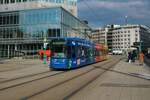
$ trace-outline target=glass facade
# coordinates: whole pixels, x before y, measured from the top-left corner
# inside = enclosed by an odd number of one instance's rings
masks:
[[[61,13],[60,9],[40,9],[38,10],[22,11],[18,12],[2,13],[0,13],[0,38],[7,38],[11,39],[18,38],[24,39],[25,38],[29,39],[30,38],[39,38],[44,36],[45,35],[51,35],[55,37],[58,36],[60,36],[60,27]]]
[[[62,8],[61,7],[59,8],[46,8],[38,9],[26,10],[11,12],[1,12],[0,15],[0,57],[12,57],[17,55],[15,54],[22,55],[29,54],[33,54],[37,53],[37,51],[43,47],[43,41],[45,37],[49,40],[53,37],[73,37],[88,38],[86,32],[86,30],[90,30],[90,27],[89,27],[85,24],[72,15]]]

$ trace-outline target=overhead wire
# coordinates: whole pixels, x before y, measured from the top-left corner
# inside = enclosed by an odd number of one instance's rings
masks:
[[[98,19],[99,24],[100,23],[100,19],[101,21],[99,14],[97,14],[93,8],[89,6],[89,3],[88,5],[87,0],[86,1],[84,0],[80,0],[85,3],[82,4],[86,4],[84,5],[90,10],[92,11],[89,13],[93,13],[91,14],[97,21]]]

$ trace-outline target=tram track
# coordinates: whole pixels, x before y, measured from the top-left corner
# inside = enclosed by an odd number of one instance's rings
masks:
[[[76,78],[80,75],[90,72],[90,71],[96,69],[93,67],[83,67],[81,68],[76,70],[72,70],[70,71],[64,72],[60,75],[61,74],[54,75],[50,77],[41,78],[41,79],[32,80],[32,81],[19,84],[17,84],[14,86],[8,87],[2,90],[1,94],[5,94],[6,91],[9,94],[8,92],[10,92],[14,90],[16,90],[16,92],[18,95],[14,97],[14,95],[10,94],[13,96],[11,97],[11,96],[7,98],[12,98],[17,99],[24,97],[27,97],[33,94],[35,94],[40,91],[44,91],[43,90],[43,87],[39,87],[39,85],[46,86],[47,85],[47,89],[48,88],[52,87],[56,87],[60,84],[61,85],[63,81],[64,83],[68,81],[72,78]],[[101,66],[102,66],[108,63],[109,61],[110,63],[109,59],[108,61],[102,62]],[[29,91],[27,92],[23,92],[25,94],[22,94],[22,90],[23,91]],[[5,99],[5,95],[2,95],[2,99],[4,97]],[[27,88],[31,87],[31,88],[30,88],[30,92],[29,89]],[[34,89],[33,87],[37,87],[35,88]],[[38,87],[35,86],[38,85]],[[66,78],[69,77],[71,78]],[[44,85],[45,83],[46,85]],[[44,88],[45,89],[46,87]],[[33,88],[33,89],[31,89],[32,88]]]
[[[32,79],[32,77],[37,77],[37,75],[41,75],[49,73],[48,74],[53,71],[45,71],[43,72],[37,73],[29,75],[27,75],[23,76],[10,79],[6,80],[0,82],[0,90],[3,90],[15,87],[21,85],[29,83],[35,81],[45,78],[49,77],[63,73],[65,72],[60,72],[60,71],[57,73],[55,73],[51,75],[46,75],[42,76],[39,78]],[[20,82],[19,83],[16,81],[24,80],[25,78],[29,78],[28,81]],[[10,84],[12,85],[7,85],[7,83]]]
[[[33,64],[20,64],[20,66],[18,67],[6,69],[0,70],[0,73],[6,72],[19,70],[24,69],[30,68]],[[17,66],[15,65],[11,65],[12,66]],[[35,64],[34,66],[36,66]],[[10,65],[9,65],[9,66],[10,66]]]
[[[26,62],[20,63],[15,63],[19,61],[12,61],[14,62],[10,61],[7,61],[6,65],[7,64],[7,66],[5,65],[4,67],[6,67],[5,69],[1,70],[0,69],[0,73],[6,72],[19,70],[23,69],[30,68],[30,66],[34,65],[34,66],[36,65],[32,63],[28,64],[24,63]],[[20,66],[12,68],[10,68],[10,66],[16,66],[17,65],[20,64]],[[1,64],[0,62],[0,66],[1,65],[5,64],[5,61],[4,63]],[[8,67],[9,65],[9,68],[7,68]]]
[[[45,72],[41,72],[33,74],[26,75],[22,76],[9,79],[2,81],[0,81],[0,84],[9,82],[21,79],[30,77],[38,75],[49,72],[51,71],[43,71]]]
[[[19,70],[27,68],[30,68],[28,67],[18,67],[16,68],[9,69],[1,70],[0,71],[1,72],[7,72],[12,71]]]
[[[74,91],[63,97],[63,100],[67,100],[73,96],[81,90],[90,84],[102,75],[106,72],[110,70],[109,69],[113,68],[121,59],[117,61],[112,64],[113,65],[107,68],[104,68],[100,66],[95,66],[97,67],[93,66],[96,68],[102,68],[103,72],[100,73],[96,76],[90,80],[80,87]]]
[[[54,89],[61,86],[62,87],[64,87],[60,85],[67,84],[69,82],[70,82],[79,78],[86,75],[87,74],[91,73],[97,70],[97,68],[93,68],[85,72],[71,78],[63,81],[57,84],[55,84],[55,85],[42,90],[31,95],[21,98],[22,99],[28,100],[27,99],[31,100],[29,99],[33,100],[31,99],[35,100],[41,96],[42,97],[44,96],[40,94],[44,93],[48,91],[52,91],[50,90],[54,91],[52,90],[56,91]],[[71,96],[69,95],[72,95],[77,92],[84,87],[89,84],[96,79],[102,74],[107,70],[105,70],[103,71],[97,75],[93,77],[91,78],[93,79],[91,79],[82,86],[76,90],[72,92],[70,93],[72,94],[70,94],[65,97],[64,96],[64,100],[67,100],[65,99]],[[110,62],[105,63],[99,67],[106,66],[108,66],[111,62],[112,64],[111,60]],[[52,99],[57,99],[55,98],[51,97],[53,98],[49,98]],[[109,65],[110,69],[112,66],[110,67]],[[61,91],[62,93],[64,92],[62,91]],[[37,96],[37,98],[33,98],[36,97]],[[115,64],[117,63],[116,61]],[[61,99],[63,98],[58,98]],[[59,90],[58,92],[60,92]],[[49,94],[48,92],[47,94]]]
[[[4,81],[1,83],[0,84],[0,91],[1,91],[11,88],[26,84],[31,83],[31,82],[40,80],[46,78],[60,74],[65,73],[63,72],[58,72],[51,74],[50,73],[52,72],[48,71],[46,71],[44,72],[35,74],[26,76],[20,77],[17,78]],[[28,78],[26,81],[25,78]],[[37,76],[40,75],[42,76]],[[44,75],[45,74],[47,75]],[[33,78],[34,77],[36,78]],[[17,82],[18,81],[20,82]]]

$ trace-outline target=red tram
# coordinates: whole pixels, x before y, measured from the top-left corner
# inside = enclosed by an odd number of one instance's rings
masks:
[[[95,44],[95,54],[96,52],[95,57],[95,61],[97,62],[102,61],[107,59],[108,50],[107,52],[108,49],[107,46],[106,46],[102,44]]]

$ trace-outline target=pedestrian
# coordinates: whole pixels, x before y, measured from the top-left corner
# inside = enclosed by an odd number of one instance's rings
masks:
[[[131,63],[131,52],[129,52],[128,55],[128,62]]]
[[[144,61],[144,55],[142,51],[139,55],[139,65],[143,65]]]
[[[132,62],[135,62],[136,54],[136,52],[134,50],[132,53]]]

